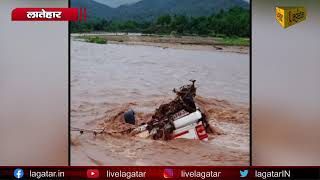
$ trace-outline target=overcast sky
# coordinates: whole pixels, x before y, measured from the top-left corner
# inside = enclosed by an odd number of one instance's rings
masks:
[[[111,7],[117,7],[124,4],[130,4],[135,3],[140,1],[142,0],[95,0],[93,1],[97,1],[97,2],[105,4]]]

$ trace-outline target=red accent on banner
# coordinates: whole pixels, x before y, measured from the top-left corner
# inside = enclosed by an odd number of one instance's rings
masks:
[[[84,16],[83,20],[86,21],[86,14],[87,16],[86,12],[86,8],[84,8]]]
[[[17,8],[12,11],[12,21],[78,21],[79,19],[78,10],[80,9],[76,8]]]

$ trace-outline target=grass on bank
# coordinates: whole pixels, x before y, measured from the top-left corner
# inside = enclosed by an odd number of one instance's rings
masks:
[[[250,46],[250,39],[246,38],[235,38],[227,37],[225,38],[217,39],[218,43],[221,43],[222,45],[235,46]]]
[[[97,36],[81,36],[80,38],[85,40],[85,42],[93,43],[102,44],[107,44],[107,40],[101,37]]]

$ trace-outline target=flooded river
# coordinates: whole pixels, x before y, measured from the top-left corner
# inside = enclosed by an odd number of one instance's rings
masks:
[[[129,137],[99,136],[95,137],[91,134],[80,135],[72,131],[71,164],[76,165],[214,165],[248,165],[249,159],[249,116],[248,112],[249,102],[249,54],[228,53],[209,51],[176,49],[137,45],[108,44],[104,45],[95,44],[72,40],[71,45],[71,127],[92,129],[100,127],[112,115],[132,107],[141,118],[149,116],[161,103],[167,102],[174,97],[173,89],[188,83],[189,79],[196,79],[197,93],[199,97],[198,102],[204,105],[211,116],[210,123],[219,129],[223,133],[211,137],[208,143],[186,140],[175,140],[168,142]]]

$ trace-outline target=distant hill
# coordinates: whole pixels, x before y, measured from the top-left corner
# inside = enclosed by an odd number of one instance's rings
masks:
[[[114,9],[108,6],[104,5],[92,0],[71,0],[71,7],[78,7],[87,8],[87,16],[90,18],[100,17],[104,17],[106,16],[106,12],[113,12],[114,10]]]
[[[249,7],[249,3],[243,0],[142,0],[138,2],[132,4],[126,5],[122,5],[116,8],[113,8],[104,4],[91,0],[71,0],[71,7],[83,7],[87,8],[87,13],[89,18],[104,18],[110,20],[152,20],[158,17],[158,16],[167,14],[174,15],[185,15],[197,17],[210,15],[218,12],[223,9],[225,10],[236,6],[241,7],[248,9]]]

